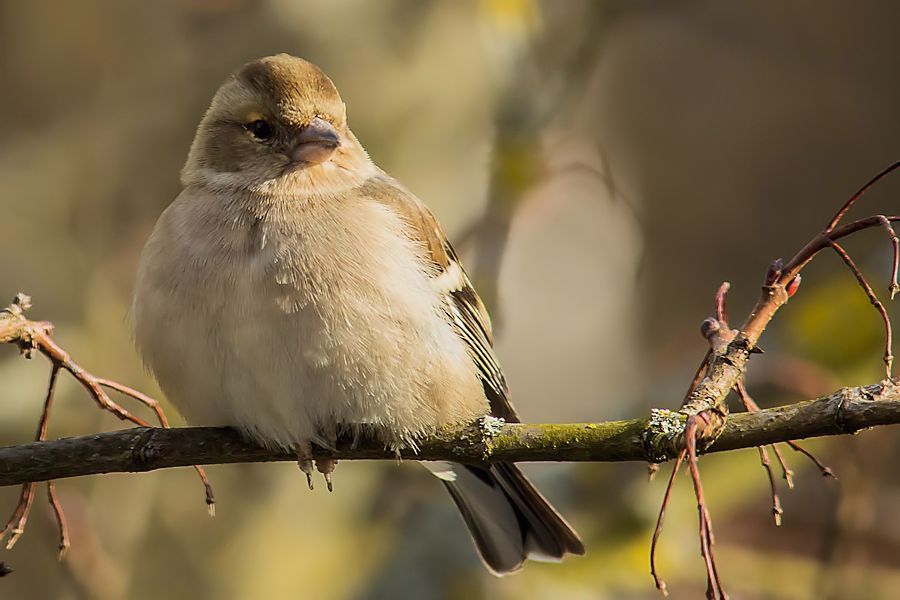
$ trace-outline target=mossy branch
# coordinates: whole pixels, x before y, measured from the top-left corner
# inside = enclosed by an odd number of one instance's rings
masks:
[[[264,449],[244,440],[237,432],[224,428],[185,428],[169,429],[141,427],[118,431],[0,448],[0,486],[111,472],[136,472],[193,465],[297,460],[292,454]],[[512,424],[489,418],[462,430],[445,430],[420,442],[418,453],[403,451],[403,458],[411,460],[449,460],[468,463],[500,461],[663,461],[675,455],[684,443],[681,413],[654,410],[650,418],[596,423],[562,424]],[[733,415],[708,452],[732,450],[809,437],[848,434],[869,427],[900,423],[900,385],[888,382],[869,386],[843,389],[822,398],[756,412]],[[375,436],[363,433],[354,447],[350,439],[340,439],[335,451],[314,449],[314,456],[350,460],[395,459],[395,454],[377,441]]]

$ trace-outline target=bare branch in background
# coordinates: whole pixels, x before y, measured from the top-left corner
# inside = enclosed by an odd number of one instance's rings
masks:
[[[601,3],[588,4],[584,10],[563,10],[543,25],[549,29],[543,35],[530,37],[523,43],[518,39],[505,41],[511,48],[505,48],[503,54],[512,56],[516,66],[503,65],[504,76],[497,77],[502,83],[494,110],[494,136],[487,203],[482,215],[462,230],[456,241],[460,250],[474,242],[477,249],[471,262],[471,274],[481,297],[491,312],[495,327],[498,331],[502,328],[503,316],[497,299],[498,281],[514,217],[527,193],[547,174],[544,138],[549,123],[581,101],[590,78],[585,75],[595,69],[603,37],[594,31],[579,37],[570,35],[573,22],[591,21],[604,24],[609,9]],[[596,173],[610,187],[614,187],[607,173]],[[512,75],[507,78],[504,73],[512,71]]]

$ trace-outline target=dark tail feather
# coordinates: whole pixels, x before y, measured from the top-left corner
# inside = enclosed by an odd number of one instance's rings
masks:
[[[575,531],[538,491],[513,463],[497,463],[488,468],[454,465],[455,480],[449,482],[448,477],[441,477],[461,513],[484,563],[496,575],[504,575],[520,569],[526,558],[547,561],[560,561],[566,553],[584,555],[585,548]]]

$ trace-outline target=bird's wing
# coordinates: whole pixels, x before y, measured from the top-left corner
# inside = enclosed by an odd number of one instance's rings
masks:
[[[433,287],[444,297],[447,312],[456,331],[467,346],[476,365],[493,415],[511,422],[520,421],[510,401],[506,380],[494,354],[491,321],[484,304],[478,296],[439,223],[427,207],[418,198],[386,174],[369,179],[361,191],[366,195],[387,206],[400,215],[409,226],[410,232],[426,251],[434,267],[431,273]]]

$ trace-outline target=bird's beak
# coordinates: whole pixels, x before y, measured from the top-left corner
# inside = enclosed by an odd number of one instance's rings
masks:
[[[323,119],[317,117],[301,129],[294,146],[290,153],[290,158],[293,163],[318,164],[329,160],[340,144],[340,138],[338,133],[332,125]]]

